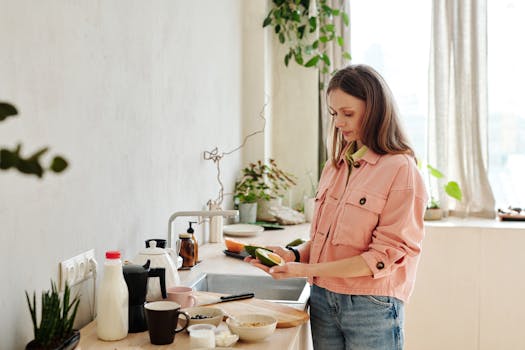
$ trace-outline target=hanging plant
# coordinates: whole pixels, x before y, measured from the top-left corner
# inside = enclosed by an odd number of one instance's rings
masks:
[[[50,163],[47,167],[41,163],[40,157],[48,151],[48,147],[44,147],[27,157],[22,157],[21,152],[22,144],[18,144],[15,149],[0,148],[0,171],[7,170],[12,168],[24,174],[33,175],[41,178],[46,171],[51,171],[57,173],[63,172],[68,167],[68,163],[66,159],[60,156],[54,156]],[[16,107],[8,103],[0,102],[0,123],[9,117],[15,117],[18,113]]]
[[[343,11],[344,0],[339,0],[339,8],[330,7],[327,0],[273,0],[270,10],[263,22],[263,27],[271,26],[280,43],[287,46],[288,50],[284,57],[284,62],[287,67],[292,58],[299,66],[319,68],[322,73],[331,73],[332,62],[326,52],[328,44],[332,42],[341,47],[342,51],[342,57],[347,60],[351,58],[350,54],[344,50],[344,38],[336,33],[336,19],[341,16],[344,27],[349,27],[349,15]]]

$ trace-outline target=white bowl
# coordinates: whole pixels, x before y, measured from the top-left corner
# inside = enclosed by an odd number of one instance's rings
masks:
[[[222,309],[214,307],[189,307],[182,310],[188,313],[190,317],[190,321],[189,326],[200,324],[211,324],[217,327],[221,322],[223,320],[224,314]],[[202,319],[194,318],[198,316],[196,315],[201,315],[207,317]]]
[[[277,319],[272,316],[261,314],[245,314],[241,315],[235,316],[235,320],[229,318],[225,321],[232,333],[238,334],[240,339],[246,341],[257,341],[262,340],[271,335],[275,330],[277,323]]]

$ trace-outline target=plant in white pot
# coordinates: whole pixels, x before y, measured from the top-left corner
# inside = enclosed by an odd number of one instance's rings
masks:
[[[251,163],[242,170],[242,176],[236,185],[234,196],[239,205],[239,211],[242,212],[241,204],[257,202],[256,217],[256,221],[275,221],[275,217],[268,212],[270,208],[277,206],[281,206],[282,198],[288,189],[296,184],[295,180],[295,176],[279,168],[274,159],[269,159],[268,165],[260,160],[255,163]]]
[[[427,205],[424,218],[426,220],[438,220],[442,219],[443,215],[443,211],[438,200],[431,193],[430,201]],[[443,186],[445,193],[452,198],[461,201],[462,197],[462,192],[460,187],[458,183],[454,181],[447,181]],[[439,170],[427,163],[428,174],[433,177],[438,181],[441,181],[445,179],[445,175]]]

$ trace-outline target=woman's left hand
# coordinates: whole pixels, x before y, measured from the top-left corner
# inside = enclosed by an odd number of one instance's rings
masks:
[[[245,261],[249,262],[253,265],[263,270],[269,274],[275,279],[282,279],[294,277],[306,277],[305,268],[305,264],[297,263],[293,262],[289,262],[281,266],[277,265],[272,267],[271,268],[263,264],[257,259],[249,258],[245,258]]]

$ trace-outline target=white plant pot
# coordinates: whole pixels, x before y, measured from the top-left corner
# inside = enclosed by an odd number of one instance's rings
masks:
[[[259,199],[257,202],[257,220],[260,221],[274,222],[277,221],[274,215],[270,214],[270,209],[273,207],[281,207],[282,205],[282,198],[276,198],[278,199],[265,200]]]
[[[305,221],[307,222],[311,222],[313,218],[313,214],[315,205],[315,198],[305,197],[304,200],[304,209]]]
[[[424,218],[424,220],[430,221],[437,220],[441,220],[443,217],[443,212],[441,208],[435,208],[431,209],[427,208],[425,211]]]
[[[240,203],[239,206],[239,222],[242,223],[253,223],[256,221],[257,215],[257,202],[253,202],[255,203]]]

